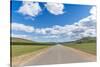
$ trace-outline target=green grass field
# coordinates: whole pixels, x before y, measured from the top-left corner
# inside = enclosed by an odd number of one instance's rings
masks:
[[[12,57],[23,55],[31,52],[34,52],[41,49],[49,47],[48,45],[11,45],[12,49]]]
[[[82,51],[96,55],[96,43],[79,43],[81,44],[77,44],[65,45],[66,46],[70,47],[81,50]]]

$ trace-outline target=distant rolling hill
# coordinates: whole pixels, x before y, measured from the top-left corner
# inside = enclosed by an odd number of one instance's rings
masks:
[[[70,44],[77,43],[75,44],[80,43],[96,43],[96,37],[86,37],[79,39],[79,40],[67,42],[61,43],[64,44]]]
[[[12,37],[11,38],[11,42],[20,42],[29,43],[33,43],[34,41],[29,40],[20,38]]]
[[[83,38],[82,38],[78,40],[77,40],[73,42],[80,43],[89,43],[96,42],[96,37],[85,37]]]
[[[54,45],[54,43],[48,42],[38,42],[30,40],[20,38],[12,37],[11,38],[11,42],[10,40],[12,46],[13,45]]]

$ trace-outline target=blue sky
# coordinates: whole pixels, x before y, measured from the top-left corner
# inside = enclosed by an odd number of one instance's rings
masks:
[[[11,18],[12,28],[12,36],[14,37],[18,37],[23,38],[30,39],[34,41],[40,41],[45,42],[58,41],[62,42],[69,41],[77,39],[77,37],[80,38],[84,36],[86,37],[87,36],[96,36],[93,34],[95,34],[94,32],[90,33],[89,34],[90,29],[94,29],[91,31],[95,31],[95,26],[92,27],[94,28],[89,28],[94,24],[96,23],[85,23],[88,22],[92,22],[90,21],[96,22],[94,18],[91,18],[95,16],[94,15],[93,11],[95,11],[95,6],[89,5],[81,5],[69,4],[53,3],[39,2],[35,2],[29,1],[31,2],[25,1],[26,2],[20,1],[11,1],[11,14],[12,20]],[[91,25],[88,29],[88,26],[87,28],[83,26],[83,28],[82,25],[82,24],[84,25],[84,23]],[[81,30],[82,32],[79,31],[79,33],[74,33],[74,31],[78,32],[78,28],[79,29],[81,29]],[[86,28],[87,29],[89,30],[87,34]],[[85,20],[87,19],[92,19],[90,20]],[[83,29],[79,28],[82,27],[82,28]],[[71,27],[76,27],[74,28]],[[92,14],[91,12],[92,10]],[[84,21],[81,21],[82,20]],[[86,32],[83,32],[84,31]],[[81,35],[83,36],[80,36]]]

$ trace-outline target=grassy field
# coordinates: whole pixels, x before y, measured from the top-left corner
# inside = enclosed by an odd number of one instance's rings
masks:
[[[37,42],[30,40],[20,38],[12,37],[11,38],[11,49],[12,53],[11,51],[12,57],[14,57],[22,55],[33,52],[37,51],[41,49],[49,47],[53,45],[53,43],[49,42],[51,43],[43,42]]]
[[[28,53],[32,52],[45,48],[50,47],[47,45],[11,45],[12,49],[12,57],[23,55]]]
[[[79,43],[81,44],[77,44],[65,45],[66,46],[78,49],[82,51],[96,55],[96,43]]]

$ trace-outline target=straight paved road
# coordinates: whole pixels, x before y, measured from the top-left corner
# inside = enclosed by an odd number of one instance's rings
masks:
[[[32,60],[26,64],[25,65],[25,66],[38,65],[42,65],[53,64],[57,64],[70,63],[84,62],[90,62],[94,60],[88,59],[86,57],[85,58],[83,54],[83,56],[73,50],[72,50],[61,45],[57,45],[55,46],[54,46],[50,48],[44,53],[34,59],[30,59]],[[96,61],[95,59],[94,61]]]

